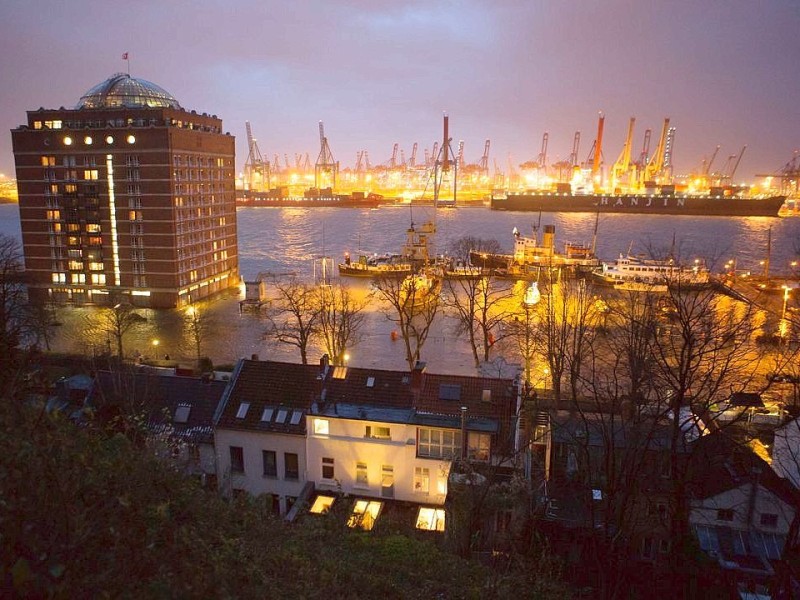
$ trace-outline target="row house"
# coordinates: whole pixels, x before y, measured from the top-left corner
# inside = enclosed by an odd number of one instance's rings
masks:
[[[312,512],[325,512],[342,496],[353,502],[351,520],[369,530],[388,502],[417,506],[417,526],[442,530],[451,464],[460,459],[493,465],[510,464],[516,459],[518,393],[514,380],[426,374],[424,364],[418,364],[412,373],[329,365],[325,356],[319,366],[306,366],[245,359],[238,364],[216,417],[216,446],[220,482],[225,493],[272,494],[274,511],[291,516],[291,509],[298,497],[308,502]]]

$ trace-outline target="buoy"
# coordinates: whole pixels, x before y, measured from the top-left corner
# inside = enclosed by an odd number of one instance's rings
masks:
[[[393,330],[390,335],[390,337],[392,341],[396,341],[398,339],[398,335],[396,331]]]

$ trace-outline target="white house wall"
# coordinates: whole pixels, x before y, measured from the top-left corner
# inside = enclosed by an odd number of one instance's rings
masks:
[[[788,531],[794,515],[794,509],[770,491],[758,484],[751,514],[749,509],[751,501],[752,488],[751,484],[747,483],[738,487],[724,492],[715,496],[698,501],[692,503],[690,520],[693,525],[724,526],[739,530],[747,530],[751,528],[766,532],[786,535]],[[761,525],[761,514],[777,514],[777,524],[773,527],[766,527]],[[717,519],[719,509],[734,509],[734,517],[732,521],[722,521]]]
[[[800,420],[796,419],[787,423],[782,427],[776,430],[774,439],[772,467],[779,476],[786,478],[797,488],[800,488]]]
[[[286,497],[297,498],[307,480],[305,440],[304,436],[257,432],[218,429],[215,433],[217,472],[220,489],[228,496],[233,490],[243,490],[252,495],[273,494],[280,497],[281,513],[286,511]],[[262,450],[276,451],[277,469],[277,477],[264,476]],[[298,463],[299,475],[297,480],[285,479],[285,466],[284,453],[293,453],[298,455]],[[230,446],[238,446],[243,448],[244,466],[244,473],[231,473]]]
[[[422,504],[443,505],[446,497],[450,462],[437,459],[416,458],[417,427],[405,424],[372,422],[336,418],[309,416],[307,420],[308,439],[307,444],[308,476],[318,490],[340,491],[355,495],[382,497],[382,478],[384,465],[392,465],[394,481],[394,499]],[[417,467],[429,470],[429,488],[427,494],[414,490],[415,471]],[[365,438],[366,425],[373,427],[389,427],[391,440]],[[334,458],[334,481],[322,479],[322,457]],[[364,486],[356,483],[356,466],[358,462],[366,463],[368,485]],[[329,421],[329,435],[314,434],[314,420],[319,418]]]

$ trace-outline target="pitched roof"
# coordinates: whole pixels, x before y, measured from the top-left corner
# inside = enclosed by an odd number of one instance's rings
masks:
[[[173,434],[195,441],[209,443],[213,438],[213,418],[214,412],[226,388],[226,382],[194,377],[182,377],[142,371],[123,373],[101,371],[97,375],[90,397],[90,402],[96,404],[103,401],[125,401],[132,398],[144,409],[150,428],[160,430],[168,426]]]
[[[266,431],[300,434],[305,434],[305,415],[318,394],[319,386],[318,376],[320,371],[318,366],[264,361],[241,360],[231,379],[230,385],[218,409],[215,419],[217,427],[231,429]]]

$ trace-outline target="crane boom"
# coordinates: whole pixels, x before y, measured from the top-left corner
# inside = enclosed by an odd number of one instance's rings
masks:
[[[645,168],[644,177],[645,182],[655,182],[658,177],[661,176],[664,168],[665,150],[667,147],[667,141],[670,129],[669,128],[670,119],[667,117],[664,121],[660,138],[656,149]]]
[[[611,172],[611,187],[616,188],[619,183],[629,174],[631,165],[631,151],[632,147],[635,122],[635,117],[631,117],[629,123],[629,127],[624,145],[620,155],[612,167]]]

